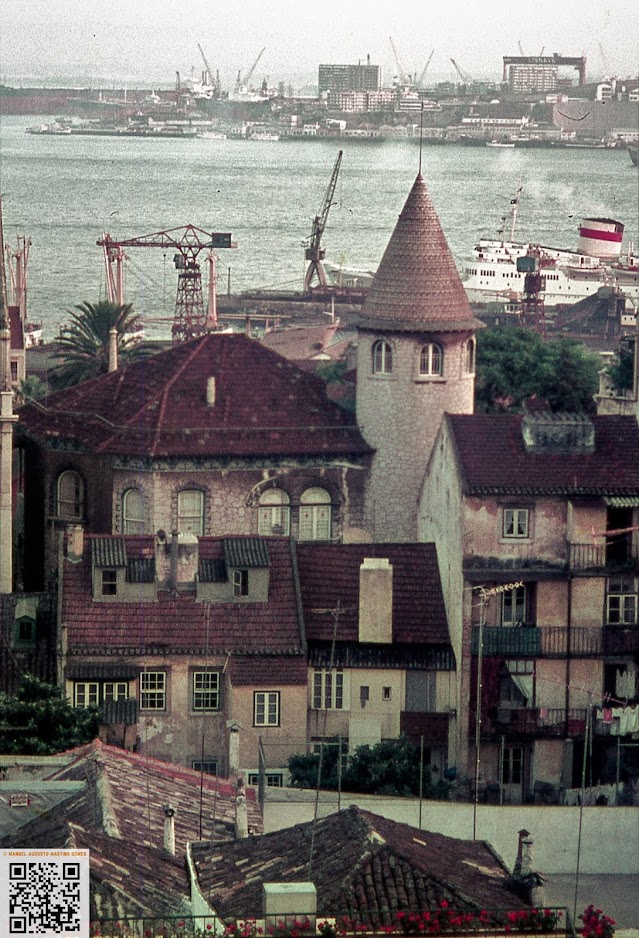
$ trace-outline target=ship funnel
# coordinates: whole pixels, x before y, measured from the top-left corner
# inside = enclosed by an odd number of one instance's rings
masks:
[[[620,222],[611,219],[595,218],[587,218],[582,220],[579,230],[578,252],[591,256],[613,260],[620,257],[624,229],[624,225]]]

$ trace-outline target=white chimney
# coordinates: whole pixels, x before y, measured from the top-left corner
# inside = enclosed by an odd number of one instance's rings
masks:
[[[236,776],[239,772],[239,760],[240,724],[234,720],[227,721],[227,727],[229,732],[228,747],[228,772],[229,776]]]
[[[359,615],[359,641],[371,643],[392,643],[393,568],[387,558],[364,558],[360,568]]]
[[[116,328],[112,327],[109,331],[108,350],[108,372],[111,373],[117,370],[118,366],[118,351],[117,338],[118,334]]]
[[[82,525],[78,524],[71,524],[66,527],[67,537],[67,559],[73,563],[78,563],[82,561],[84,550],[84,530]]]
[[[215,405],[216,399],[216,379],[213,375],[207,379],[206,398],[206,402],[209,407]]]
[[[163,809],[165,817],[164,824],[164,848],[166,852],[174,856],[175,854],[175,810],[170,804],[166,804]]]
[[[236,839],[244,839],[248,837],[248,813],[246,799],[246,794],[244,786],[244,781],[242,777],[238,777],[237,782],[237,788],[235,808],[235,835]]]

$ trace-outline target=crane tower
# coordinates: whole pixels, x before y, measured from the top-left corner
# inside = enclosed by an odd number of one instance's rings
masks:
[[[314,275],[317,274],[320,285],[326,287],[327,281],[322,262],[325,256],[325,251],[321,246],[321,240],[327,221],[329,212],[333,202],[343,151],[340,150],[336,161],[320,212],[313,220],[311,235],[305,253],[305,258],[309,262],[304,281],[304,292],[309,292]]]

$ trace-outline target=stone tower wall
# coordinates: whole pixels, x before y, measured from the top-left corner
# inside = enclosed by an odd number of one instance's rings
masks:
[[[366,517],[371,536],[376,541],[417,541],[418,503],[426,467],[444,412],[472,414],[474,398],[474,374],[466,371],[466,343],[471,333],[426,334],[404,333],[389,334],[360,331],[358,343],[357,387],[357,419],[363,436],[376,451],[366,494]],[[435,341],[444,348],[443,377],[421,377],[419,373],[420,350],[427,341]],[[391,374],[372,374],[372,345],[380,339],[390,342],[393,350],[393,369]]]

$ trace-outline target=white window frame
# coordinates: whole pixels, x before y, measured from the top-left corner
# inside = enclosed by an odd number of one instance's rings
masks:
[[[272,772],[266,771],[264,774],[265,787],[275,787],[280,788],[284,787],[284,783],[283,772]],[[259,773],[248,773],[247,785],[257,788],[259,785],[259,780],[260,776]]]
[[[104,701],[115,701],[128,699],[129,695],[129,686],[128,682],[122,681],[109,681],[102,684],[102,696]]]
[[[107,701],[129,699],[129,685],[127,681],[74,681],[73,692],[74,708],[83,709],[89,706],[99,706]]]
[[[177,497],[177,529],[179,533],[190,533],[200,536],[204,536],[204,503],[205,505],[204,492],[200,489],[192,488],[179,491]],[[193,505],[188,504],[189,499],[193,499]]]
[[[508,507],[503,509],[502,530],[502,537],[509,540],[516,539],[528,539],[530,535],[530,509],[518,507]]]
[[[373,343],[371,350],[371,365],[372,373],[378,375],[391,374],[393,370],[393,349],[391,343],[386,340],[378,340]]]
[[[192,698],[191,703],[193,712],[217,712],[221,709],[220,704],[220,694],[221,684],[219,671],[203,671],[199,670],[192,672]]]
[[[144,510],[144,500],[142,494],[138,488],[133,487],[126,490],[122,496],[122,531],[124,535],[143,533],[145,529]]]
[[[284,490],[277,488],[271,488],[261,494],[258,509],[258,534],[262,536],[288,536],[290,531],[290,498]]]
[[[237,598],[245,597],[249,596],[249,573],[248,569],[233,569],[233,595]]]
[[[506,785],[519,785],[523,784],[524,769],[524,753],[523,746],[506,746],[503,751],[503,759],[501,767],[501,784]]]
[[[254,691],[253,726],[271,727],[280,726],[280,691]]]
[[[443,376],[444,364],[444,352],[441,344],[430,342],[422,346],[420,350],[419,365],[419,373],[420,377],[439,377]]]
[[[68,469],[59,474],[56,483],[56,504],[55,509],[57,517],[73,520],[81,520],[84,516],[84,481],[78,470]],[[72,492],[66,490],[67,484],[74,487]]]
[[[205,774],[217,776],[218,772],[218,759],[206,758],[203,760],[199,759],[190,761],[192,770]]]
[[[102,568],[100,571],[100,595],[103,597],[113,597],[117,596],[117,570],[113,568]]]
[[[501,625],[508,627],[526,622],[528,603],[528,590],[526,584],[504,591],[501,595]],[[521,616],[517,614],[519,610],[522,612]]]
[[[312,695],[311,708],[315,710],[343,710],[348,709],[346,702],[347,683],[345,672],[341,669],[322,669],[318,668],[313,670]]]
[[[145,671],[140,674],[139,682],[140,694],[140,710],[149,711],[165,711],[167,708],[167,673],[164,671]]]
[[[639,621],[638,613],[639,609],[637,586],[637,580],[631,576],[608,577],[607,583],[606,606],[606,623],[610,625],[637,625]]]
[[[324,488],[314,487],[304,491],[301,496],[299,514],[299,541],[327,541],[331,540],[332,520],[332,504],[330,495]]]

